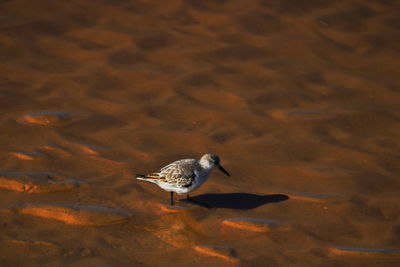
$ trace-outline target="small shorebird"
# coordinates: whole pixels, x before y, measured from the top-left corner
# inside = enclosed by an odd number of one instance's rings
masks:
[[[211,172],[215,167],[224,172],[227,176],[231,176],[220,164],[220,160],[218,156],[213,154],[204,154],[200,160],[192,159],[185,159],[179,160],[165,166],[158,172],[145,175],[137,175],[137,179],[146,181],[157,184],[160,187],[166,191],[170,192],[170,202],[173,206],[173,193],[182,194],[187,194],[187,199],[189,199],[189,193],[200,187],[208,178]]]

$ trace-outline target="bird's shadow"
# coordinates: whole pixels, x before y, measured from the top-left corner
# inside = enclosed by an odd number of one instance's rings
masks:
[[[282,194],[259,195],[246,193],[225,193],[223,194],[204,194],[196,196],[181,200],[181,201],[209,208],[220,208],[233,209],[248,210],[256,208],[268,203],[274,203],[288,200],[289,196]]]

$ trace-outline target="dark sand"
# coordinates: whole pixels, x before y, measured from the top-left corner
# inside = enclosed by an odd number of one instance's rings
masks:
[[[158,1],[62,1],[4,0],[0,6],[0,138],[1,151],[0,186],[0,266],[7,266],[292,266],[400,266],[400,261],[400,74],[400,1],[313,0],[222,1],[218,0]],[[134,180],[134,174],[152,172],[172,161],[183,158],[198,158],[207,151],[220,155],[224,167],[233,175],[229,179],[217,170],[201,189],[191,195],[214,208],[209,209],[182,201],[172,208],[168,204],[168,194],[154,185]]]

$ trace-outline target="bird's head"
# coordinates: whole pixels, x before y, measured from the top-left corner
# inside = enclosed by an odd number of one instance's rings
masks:
[[[221,166],[219,157],[217,155],[211,154],[206,154],[202,156],[200,160],[200,163],[203,168],[210,169],[217,168],[227,175],[228,176],[230,176],[230,174]]]

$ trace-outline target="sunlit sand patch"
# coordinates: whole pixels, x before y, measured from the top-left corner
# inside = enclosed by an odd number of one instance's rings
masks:
[[[16,157],[23,160],[41,160],[45,159],[49,157],[47,154],[39,152],[11,152],[9,153]]]
[[[38,112],[29,114],[23,116],[20,121],[24,123],[39,125],[60,125],[70,123],[79,119],[79,117],[80,117],[78,113],[68,112]]]
[[[282,190],[284,191],[272,191],[267,193],[276,194],[284,194],[288,195],[291,200],[297,200],[309,202],[323,203],[330,200],[334,199],[334,197],[332,196],[318,194],[314,194],[301,192],[296,192],[288,191]]]
[[[156,213],[174,213],[181,212],[187,210],[187,208],[182,206],[176,205],[170,206],[172,205],[167,204],[157,203],[153,203],[153,204],[150,208]]]
[[[347,177],[353,174],[351,172],[350,170],[330,167],[299,167],[295,169],[300,173],[310,177],[319,178],[330,178]]]
[[[192,246],[196,244],[203,243],[208,239],[200,223],[195,220],[191,215],[186,212],[181,212],[179,213],[167,214],[156,220],[150,222],[144,225],[134,227],[148,231],[163,241],[176,247],[183,248],[187,248],[188,246]]]
[[[63,191],[81,187],[83,186],[87,186],[87,184],[81,181],[65,177],[58,174],[47,172],[14,172],[0,171],[0,188],[1,188],[27,193],[45,193]]]
[[[56,243],[47,241],[31,240],[23,240],[13,239],[8,241],[15,244],[18,244],[28,246],[38,246],[53,247],[57,245]]]
[[[297,120],[301,121],[308,120],[321,120],[330,118],[346,113],[342,111],[338,112],[333,112],[306,110],[274,110],[269,114],[274,118],[283,121],[288,121]]]
[[[67,224],[86,226],[97,226],[121,223],[126,221],[134,215],[127,211],[107,207],[97,206],[90,206],[67,204],[17,204],[1,210],[4,211],[13,211],[20,214],[24,214],[55,220],[61,221]]]
[[[176,201],[175,205],[170,205],[167,201],[163,202],[151,201],[145,201],[141,200],[143,201],[135,201],[134,205],[135,209],[141,210],[144,212],[148,213],[148,212],[162,216],[169,214],[182,213],[190,211],[194,210],[192,206],[185,205],[181,205],[181,202]]]
[[[240,260],[236,257],[234,249],[231,247],[220,246],[210,245],[197,245],[199,246],[194,246],[195,251],[210,256],[217,257],[230,262],[234,262],[235,263],[239,261]]]
[[[272,111],[270,114],[273,118],[278,119],[284,121],[294,119],[308,119],[317,118],[318,112],[306,111],[294,111],[278,110],[274,110],[276,111]]]
[[[89,40],[98,44],[105,47],[118,47],[122,46],[123,47],[130,46],[132,43],[132,39],[131,35],[129,35],[113,31],[109,31],[104,29],[88,28],[84,28],[76,31],[69,32],[65,35],[76,38],[80,38],[83,40]]]
[[[291,200],[297,200],[309,202],[315,202],[322,203],[332,198],[333,197],[320,195],[315,194],[311,194],[300,193],[296,194],[288,194]]]
[[[109,166],[116,167],[118,168],[125,165],[126,163],[126,162],[114,160],[106,158],[101,156],[95,155],[90,155],[90,158],[94,160],[101,161],[99,162],[105,163]]]
[[[334,247],[329,249],[330,255],[346,255],[375,256],[400,256],[400,249],[384,248],[370,248],[348,247]]]
[[[222,23],[228,20],[230,18],[229,17],[223,14],[215,14],[211,12],[199,12],[193,9],[190,13],[197,22],[198,20],[201,24],[202,25],[213,25],[217,23]]]
[[[148,153],[143,151],[137,150],[132,150],[132,149],[127,152],[132,155],[134,157],[143,161],[150,161],[154,159],[154,157]]]
[[[237,108],[241,107],[245,107],[247,104],[244,98],[238,95],[234,94],[230,92],[220,90],[202,89],[201,91],[197,90],[196,90],[185,92],[189,95],[200,102],[212,105],[224,106],[229,107],[229,106]]]
[[[77,144],[75,143],[70,145],[79,153],[82,153],[87,156],[91,159],[98,161],[100,161],[109,167],[116,168],[114,167],[118,168],[127,163],[123,161],[119,161],[107,158],[102,155],[102,154],[106,149],[103,147],[95,145],[87,144]]]
[[[284,231],[288,231],[290,230],[290,226],[288,224],[273,220],[269,220],[256,218],[228,218],[223,221],[222,224],[231,227],[245,230],[255,232],[269,232]]]

